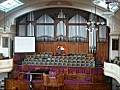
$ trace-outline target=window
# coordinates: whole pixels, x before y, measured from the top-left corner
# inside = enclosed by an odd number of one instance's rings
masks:
[[[2,37],[2,47],[4,48],[8,48],[8,37]]]
[[[118,50],[118,45],[119,47],[118,43],[119,45],[119,40],[117,39],[112,39],[112,50]]]

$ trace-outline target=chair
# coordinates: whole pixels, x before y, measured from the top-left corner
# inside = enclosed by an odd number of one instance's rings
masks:
[[[58,62],[54,62],[54,65],[58,65]]]
[[[63,63],[63,66],[67,66],[67,63]]]
[[[61,66],[64,64],[61,62],[59,62],[58,65]]]
[[[50,62],[49,65],[54,65],[54,62]]]
[[[55,62],[55,58],[51,58],[51,62]]]
[[[49,75],[45,74],[43,74],[43,82],[44,90],[49,90],[49,86],[50,87],[54,88],[51,90],[55,90],[53,89],[56,88],[59,90],[61,88],[63,90],[64,84],[64,76],[61,74],[55,76],[57,77],[52,78],[54,77],[50,78]]]
[[[22,61],[22,64],[27,64],[27,61]]]
[[[68,60],[68,63],[72,63],[72,60]]]
[[[81,66],[86,66],[86,63],[81,63]]]
[[[40,62],[40,65],[45,65],[45,62]]]
[[[49,54],[50,53],[46,52],[45,51],[44,58],[48,58]]]
[[[31,60],[32,64],[36,64],[36,61],[32,61]]]
[[[77,66],[81,66],[81,63],[77,63]]]
[[[94,57],[90,57],[90,61],[94,61],[96,59]]]
[[[64,60],[60,60],[58,61],[62,63],[63,61]]]
[[[53,53],[51,52],[49,52],[49,57],[52,57]]]
[[[91,66],[89,62],[86,62],[86,66]]]
[[[44,54],[45,53],[41,52],[41,57],[44,58]]]
[[[72,63],[67,63],[67,66],[72,66]]]
[[[81,61],[79,60],[77,60],[77,63],[81,63]]]
[[[68,60],[64,60],[63,59],[64,63],[68,63]]]
[[[72,63],[77,63],[77,60],[73,60]]]
[[[42,61],[37,61],[36,63],[38,66],[41,62]]]
[[[51,63],[49,62],[45,62],[45,65],[49,65]]]
[[[32,61],[30,60],[26,63],[28,64],[32,64]]]
[[[77,66],[77,63],[72,63],[72,66]]]
[[[28,55],[27,54],[26,59],[30,59],[31,57],[32,56]]]
[[[55,60],[56,63],[60,61],[59,60]]]

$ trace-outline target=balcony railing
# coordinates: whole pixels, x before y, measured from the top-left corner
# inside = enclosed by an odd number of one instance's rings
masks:
[[[107,76],[109,76],[117,80],[119,84],[120,82],[120,66],[116,64],[105,62],[104,63],[104,74]]]
[[[0,73],[5,72],[10,72],[13,68],[13,59],[3,59],[5,60],[0,60]]]

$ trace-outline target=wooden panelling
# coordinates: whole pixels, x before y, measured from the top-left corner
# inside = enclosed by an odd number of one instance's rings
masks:
[[[68,42],[67,49],[68,53],[75,52],[73,53],[78,53],[78,43],[74,43],[70,42],[69,44]]]
[[[17,89],[18,90],[20,90],[18,88],[20,88],[19,85],[19,81],[15,80],[16,79],[11,79],[5,78],[5,90],[13,90],[17,88]]]
[[[88,43],[84,43],[70,42],[36,42],[36,52],[53,52],[55,56],[57,46],[61,46],[65,47],[65,51],[67,55],[68,54],[72,52],[77,53],[88,53]]]
[[[105,77],[104,75],[92,75],[91,77],[91,81],[94,83],[102,83],[106,82]]]
[[[79,84],[65,84],[64,89],[65,90],[79,90]]]
[[[107,60],[108,58],[108,43],[97,43],[97,53],[96,58],[98,59]]]
[[[74,84],[76,83],[72,84],[66,84],[64,85],[64,89],[62,90],[111,90],[110,87],[110,85],[106,83],[91,83],[85,84],[87,83],[81,84],[83,83],[79,84]],[[6,78],[5,81],[5,90],[29,90],[29,81],[25,81],[27,82],[20,80],[20,81],[8,78]],[[35,82],[33,82],[33,90],[44,90],[43,83]],[[52,90],[54,89],[49,89]]]
[[[55,56],[56,52],[57,45],[58,46],[64,46],[65,47],[65,51],[67,55],[68,54],[72,52],[77,53],[84,53],[88,54],[88,43],[82,42],[84,43],[72,42],[36,42],[36,52],[53,52]],[[107,42],[105,43],[97,43],[97,48],[96,59],[107,60],[108,58],[108,43]]]
[[[22,81],[24,82],[20,82],[20,90],[29,90],[29,83],[27,82]]]
[[[78,52],[81,53],[86,53],[87,55],[88,51],[88,43],[78,43]]]
[[[44,90],[44,88],[43,84],[38,82],[39,83],[33,83],[33,90]]]
[[[79,90],[94,90],[92,86],[94,84],[80,84],[79,86]]]
[[[14,79],[9,79],[5,78],[5,90],[7,90],[12,89],[13,85]]]

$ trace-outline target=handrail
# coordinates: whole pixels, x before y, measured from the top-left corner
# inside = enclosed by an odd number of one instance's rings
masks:
[[[13,59],[2,59],[4,60],[0,60],[0,73],[5,72],[10,72],[13,68]]]
[[[116,64],[112,63],[104,62],[104,74],[107,76],[109,76],[117,80],[119,84],[120,82],[120,66]]]

